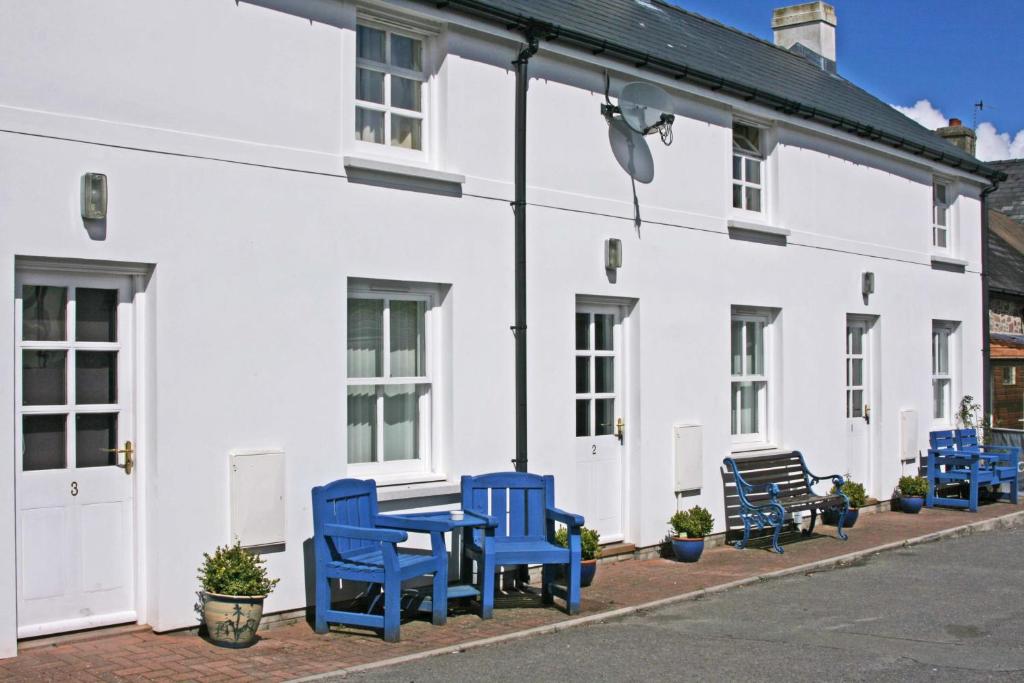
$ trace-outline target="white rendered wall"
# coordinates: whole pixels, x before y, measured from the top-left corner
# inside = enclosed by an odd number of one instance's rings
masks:
[[[514,449],[512,302],[513,59],[519,42],[455,29],[440,34],[448,55],[438,69],[437,149],[427,165],[467,176],[460,197],[349,182],[341,158],[353,151],[349,141],[354,9],[342,2],[276,2],[315,19],[226,0],[124,2],[40,2],[0,12],[0,199],[0,281],[11,283],[0,301],[0,315],[12,320],[15,255],[155,263],[148,289],[150,362],[145,528],[148,623],[161,630],[192,625],[196,567],[203,552],[228,541],[228,452],[236,448],[281,448],[286,452],[288,514],[286,551],[268,555],[270,571],[283,580],[266,607],[275,611],[305,606],[310,487],[345,475],[345,298],[348,277],[449,284],[451,378],[448,439],[437,457],[446,477],[508,468]],[[578,294],[633,299],[638,425],[631,425],[627,540],[643,546],[659,542],[677,503],[672,491],[671,426],[685,420],[704,424],[704,490],[683,503],[707,505],[722,526],[721,462],[729,453],[729,317],[732,304],[782,309],[775,445],[803,450],[816,473],[841,470],[845,462],[842,353],[846,314],[878,315],[881,350],[881,397],[873,416],[879,431],[879,473],[872,494],[886,497],[898,477],[898,410],[917,408],[923,445],[929,428],[931,319],[962,320],[960,394],[981,392],[980,181],[962,178],[957,255],[968,262],[965,274],[933,270],[929,259],[932,168],[921,160],[819,129],[779,123],[769,162],[769,221],[792,231],[787,247],[729,239],[729,191],[732,109],[772,122],[773,113],[677,90],[676,143],[667,149],[650,138],[657,171],[653,184],[638,189],[645,225],[633,229],[631,186],[608,149],[601,69],[584,69],[545,43],[530,67],[528,259],[530,470],[556,474],[559,506],[574,509],[573,312]],[[90,240],[78,214],[78,180],[85,170],[107,173],[111,192],[106,240]],[[13,654],[15,585],[12,551],[0,563],[0,654]],[[13,461],[0,456],[0,548],[14,548]],[[603,241],[622,238],[626,261],[612,284],[602,266]],[[13,412],[11,363],[0,374],[0,411]],[[863,271],[876,273],[876,292],[865,306],[859,287]],[[0,421],[0,442],[13,443],[9,419]],[[0,353],[13,354],[12,338],[0,336]],[[613,95],[633,74],[613,77]]]

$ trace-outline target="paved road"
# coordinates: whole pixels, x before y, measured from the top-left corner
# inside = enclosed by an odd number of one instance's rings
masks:
[[[776,580],[617,620],[438,657],[351,676],[358,681],[544,681],[695,680],[703,681],[762,680],[941,681],[1024,680],[1024,620],[1019,619],[1024,602],[1024,528],[986,533],[880,554],[854,567]]]

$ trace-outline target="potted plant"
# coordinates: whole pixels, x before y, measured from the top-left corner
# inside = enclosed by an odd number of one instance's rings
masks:
[[[849,501],[849,506],[844,521],[844,528],[852,528],[859,517],[859,509],[866,504],[866,494],[863,484],[853,481],[848,476],[839,490],[834,485],[831,493],[841,492],[846,495]],[[823,511],[822,519],[825,524],[837,525],[839,517],[839,508],[830,508]]]
[[[899,481],[898,487],[900,499],[900,507],[902,511],[914,514],[919,513],[924,503],[924,499],[928,490],[928,484],[926,478],[919,476],[902,476]]]
[[[244,550],[238,542],[233,546],[217,547],[213,555],[204,552],[204,561],[198,569],[198,577],[202,585],[202,613],[208,636],[213,643],[222,647],[239,648],[248,647],[254,643],[262,615],[264,599],[272,592],[279,580],[268,578],[263,558]]]
[[[694,562],[698,561],[704,549],[704,537],[712,531],[714,523],[713,517],[707,509],[699,506],[694,506],[688,510],[676,512],[669,520],[669,524],[675,532],[675,536],[670,540],[677,559],[683,562]]]
[[[581,587],[590,586],[595,576],[597,567],[597,561],[601,553],[599,532],[585,527],[581,527]],[[560,545],[567,548],[569,544],[567,527],[561,526],[556,532],[555,539]]]

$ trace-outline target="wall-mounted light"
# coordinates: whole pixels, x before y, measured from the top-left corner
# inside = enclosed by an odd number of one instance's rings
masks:
[[[864,272],[862,275],[862,293],[865,297],[875,292],[875,278],[873,272]]]
[[[107,207],[107,177],[103,174],[90,172],[83,175],[81,179],[81,214],[83,219],[90,220],[102,220],[106,217]]]
[[[605,241],[605,267],[609,270],[616,270],[622,266],[622,243],[620,239],[614,238],[610,238]]]

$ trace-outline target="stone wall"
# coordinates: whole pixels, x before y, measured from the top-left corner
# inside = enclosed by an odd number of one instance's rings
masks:
[[[1024,305],[1020,301],[993,297],[990,301],[989,311],[990,321],[990,333],[1024,334]]]

